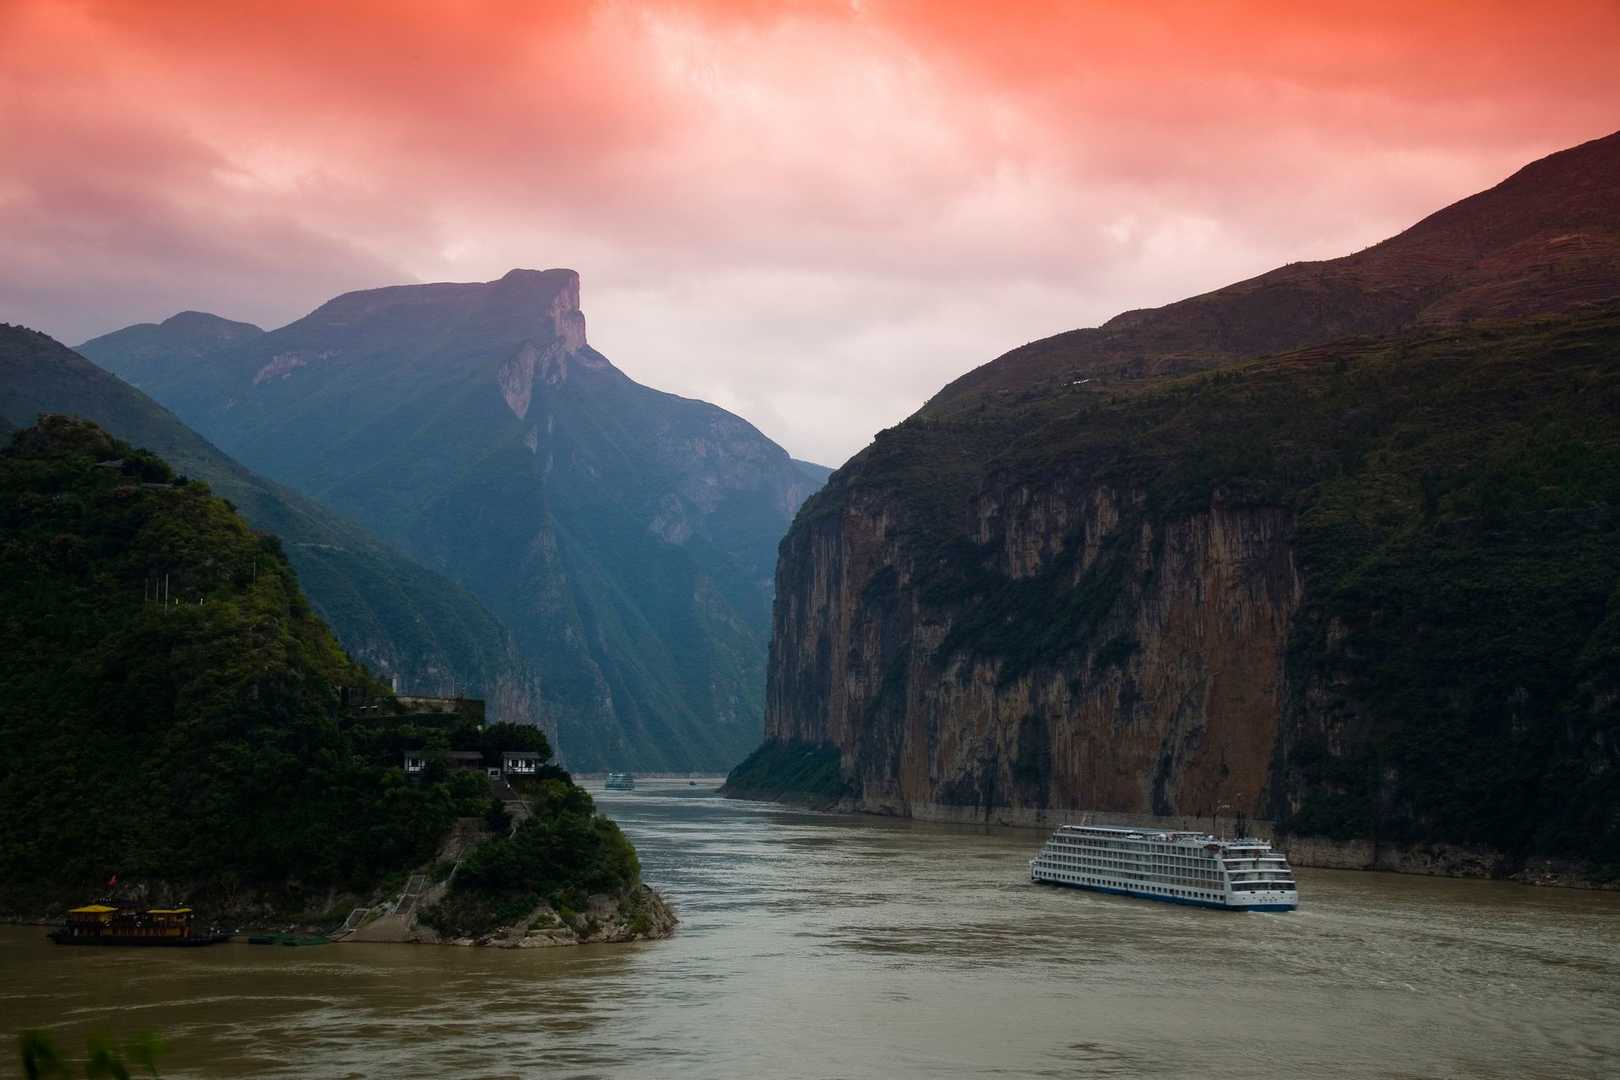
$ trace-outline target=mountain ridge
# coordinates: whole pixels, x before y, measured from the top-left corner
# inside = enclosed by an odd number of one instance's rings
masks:
[[[758,737],[775,548],[800,503],[819,485],[816,470],[800,466],[746,420],[716,406],[637,384],[589,344],[574,270],[517,270],[490,282],[392,286],[343,294],[285,326],[212,353],[205,364],[175,364],[166,378],[143,366],[148,389],[204,434],[256,469],[354,518],[479,597],[513,632],[546,688],[548,708],[559,716],[558,750],[573,767],[722,768],[740,759]],[[85,344],[87,353],[117,372],[130,365],[116,333]]]
[[[1359,252],[1331,260],[1292,263],[1230,285],[1157,308],[1128,310],[1093,328],[1067,331],[1017,348],[945,385],[918,413],[938,419],[972,403],[974,394],[1016,394],[1063,385],[1065,379],[1104,376],[1096,390],[1113,381],[1199,370],[1248,355],[1298,348],[1364,334],[1384,334],[1426,323],[1461,321],[1478,316],[1547,313],[1620,296],[1620,230],[1611,213],[1620,171],[1620,131],[1533,161],[1491,188],[1429,214],[1404,231]],[[1561,193],[1558,207],[1522,205],[1551,184]]]
[[[357,526],[307,498],[254,474],[189,428],[157,402],[41,332],[0,325],[0,416],[18,426],[28,426],[42,413],[69,413],[97,422],[116,437],[153,451],[230,500],[255,527],[279,535],[304,588],[350,652],[387,678],[398,677],[402,691],[431,694],[478,692],[488,697],[491,719],[546,726],[537,685],[499,623],[466,592],[404,557]]]

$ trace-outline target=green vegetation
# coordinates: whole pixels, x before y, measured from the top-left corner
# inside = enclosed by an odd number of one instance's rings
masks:
[[[806,800],[818,805],[829,805],[852,793],[841,772],[839,751],[834,745],[767,741],[730,772],[723,791],[732,796],[774,799],[786,796]]]
[[[596,812],[590,795],[564,777],[548,777],[525,785],[532,814],[511,836],[499,832],[467,853],[445,899],[422,913],[421,920],[450,936],[478,936],[523,919],[543,901],[560,913],[586,909],[591,894],[621,895],[639,880],[639,864],[633,848],[614,822]]]
[[[398,712],[386,692],[346,655],[306,601],[276,538],[256,533],[204,485],[175,478],[161,459],[113,439],[90,422],[49,416],[0,453],[0,687],[0,730],[9,749],[0,764],[0,876],[7,888],[56,884],[65,894],[93,891],[113,873],[225,899],[242,887],[282,890],[372,883],[389,871],[424,862],[457,815],[482,813],[488,795],[480,776],[431,768],[424,781],[409,781],[400,769],[403,747],[457,747],[458,732],[433,731]],[[345,713],[339,706],[341,687],[370,691],[379,708]],[[543,733],[524,728],[533,746],[544,746]],[[499,731],[472,737],[513,738]]]
[[[1089,389],[1049,385],[982,398],[940,420],[918,417],[883,435],[805,508],[794,532],[814,528],[852,500],[879,500],[914,563],[917,596],[956,614],[937,660],[964,653],[997,659],[1004,678],[1036,666],[1060,666],[1091,653],[1098,664],[1121,664],[1136,647],[1124,629],[1146,582],[1125,545],[1107,546],[1072,588],[1079,535],[1034,579],[1013,579],[999,572],[997,546],[971,543],[979,492],[1036,490],[1061,498],[1111,488],[1129,537],[1215,506],[1290,510],[1307,603],[1296,619],[1287,674],[1295,695],[1285,716],[1274,773],[1273,810],[1285,827],[1302,833],[1481,843],[1511,852],[1580,855],[1600,865],[1620,864],[1620,492],[1620,308],[1608,305],[1582,314],[1413,332],[1393,339],[1356,341],[1238,363],[1211,372]]]
[[[83,1075],[89,1080],[127,1080],[138,1073],[131,1066],[137,1067],[140,1075],[158,1077],[156,1061],[164,1049],[156,1035],[148,1033],[135,1036],[122,1047],[115,1047],[104,1039],[94,1036],[89,1039]],[[25,1030],[18,1037],[19,1066],[26,1080],[46,1080],[70,1076],[68,1065],[61,1052],[47,1033],[39,1030]]]
[[[350,653],[376,670],[401,673],[406,691],[432,693],[433,686],[414,685],[426,672],[472,692],[492,695],[500,684],[520,686],[530,681],[528,669],[503,626],[464,589],[419,565],[327,507],[244,469],[150,398],[45,335],[19,327],[0,325],[0,430],[33,423],[41,413],[73,414],[95,422],[115,437],[155,452],[179,471],[204,480],[255,528],[278,536],[307,596]],[[153,378],[176,364],[195,374],[196,369],[177,362],[209,342],[187,335],[168,352],[159,327],[137,328],[139,368],[130,377]],[[217,326],[201,328],[216,348],[255,329],[215,319]],[[207,321],[194,313],[170,323]]]

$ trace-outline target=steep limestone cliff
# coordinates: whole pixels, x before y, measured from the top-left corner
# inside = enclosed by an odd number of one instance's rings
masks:
[[[927,602],[884,508],[856,504],[795,531],[784,545],[769,689],[771,735],[782,741],[836,744],[844,755],[866,809],[909,815],[916,804],[1065,808],[1114,807],[1163,814],[1205,814],[1229,802],[1252,812],[1265,785],[1281,702],[1286,636],[1302,590],[1291,547],[1294,515],[1281,509],[1215,505],[1157,527],[1142,512],[1146,495],[1105,485],[1039,490],[1025,486],[986,492],[971,505],[983,573],[1040,589],[1086,595],[1089,628],[1078,648],[1053,656],[1016,657],[973,647],[964,629],[975,623],[973,610]]]
[[[738,793],[792,789],[769,776],[772,754],[861,810],[938,818],[1041,821],[1043,811],[1093,811],[1190,817],[1232,813],[1276,820],[1285,831],[1352,841],[1470,844],[1514,859],[1540,854],[1614,861],[1620,854],[1620,718],[1613,672],[1620,641],[1620,305],[1591,316],[1448,331],[1289,355],[1107,401],[1074,401],[1068,427],[1003,451],[981,476],[959,468],[985,454],[958,428],[922,423],[885,435],[807,504],[782,547],[767,688],[767,750],[738,770]],[[794,745],[837,754],[837,781],[799,762]]]
[[[1620,307],[1586,318],[1428,335],[1287,356],[1108,403],[1086,403],[1068,441],[1036,440],[1026,458],[1010,448],[965,498],[952,461],[976,457],[957,429],[892,432],[811,500],[782,546],[766,708],[767,746],[821,746],[837,753],[840,784],[814,773],[818,798],[832,790],[864,810],[950,819],[1042,819],[1042,810],[1201,816],[1221,812],[1276,819],[1284,831],[1380,844],[1471,844],[1516,859],[1545,854],[1613,861],[1620,853],[1620,712],[1613,686],[1620,620]],[[739,769],[753,794],[777,791],[764,754]],[[941,464],[932,487],[918,486],[909,468],[920,458]]]
[[[1231,808],[1298,834],[1399,844],[1448,842],[1525,857],[1566,854],[1620,872],[1620,717],[1613,673],[1620,648],[1620,134],[1553,156],[1357,257],[1290,267],[1212,294],[1028,346],[964,377],[842,467],[800,513],[781,549],[767,686],[767,746],[736,771],[754,793],[779,790],[769,763],[782,762],[861,809],[960,820],[966,807],[991,820],[1065,808],[1177,817]],[[837,755],[838,779],[825,777],[817,755]]]

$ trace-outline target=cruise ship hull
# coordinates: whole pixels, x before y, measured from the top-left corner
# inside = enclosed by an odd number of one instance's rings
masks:
[[[1297,903],[1261,903],[1244,905],[1197,899],[1162,895],[1150,892],[1037,878],[1032,878],[1033,883],[1114,895],[1123,896],[1187,906],[1238,912],[1250,911],[1269,912],[1283,912],[1297,910]]]

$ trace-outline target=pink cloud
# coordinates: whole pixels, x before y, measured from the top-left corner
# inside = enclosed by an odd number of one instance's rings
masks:
[[[1030,338],[1199,291],[1292,259],[1324,257],[1365,245],[1553,150],[1609,131],[1620,103],[1620,10],[1607,3],[1488,4],[1415,13],[1402,6],[1261,4],[1019,5],[864,0],[858,3],[78,3],[20,0],[0,12],[0,244],[0,314],[73,340],[190,306],[275,325],[340,291],[407,280],[487,280],[515,265],[579,268],[594,342],[638,379],[733,407],[799,454],[837,462],[960,372]]]

